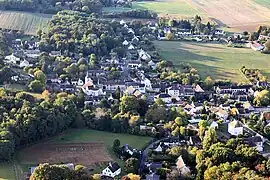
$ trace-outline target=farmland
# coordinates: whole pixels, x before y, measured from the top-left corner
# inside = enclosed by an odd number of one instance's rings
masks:
[[[47,24],[51,17],[51,15],[48,15],[36,13],[21,12],[13,11],[0,11],[0,28],[6,29],[17,30],[23,31],[25,34],[31,35],[35,35],[38,28],[41,27],[45,32],[47,29]]]
[[[270,9],[270,1],[268,0],[255,0],[253,1],[261,5]]]
[[[17,159],[19,163],[18,166],[26,172],[29,166],[35,165],[42,162],[58,163],[65,162],[72,162],[76,164],[81,164],[85,165],[89,167],[93,167],[97,172],[104,167],[104,163],[113,160],[118,162],[123,167],[123,162],[116,157],[112,149],[112,144],[115,139],[120,139],[121,145],[128,144],[132,147],[140,149],[152,138],[125,134],[119,134],[107,132],[93,130],[83,129],[70,129],[63,134],[55,137],[45,142],[41,142],[23,149],[19,151],[16,155]],[[3,168],[0,165],[0,176],[7,176],[6,171],[7,168],[12,168],[12,166],[7,166]]]
[[[239,69],[244,65],[249,68],[260,69],[263,74],[269,77],[270,73],[270,65],[269,56],[249,49],[243,48],[231,48],[226,46],[222,44],[200,43],[187,42],[165,41],[154,41],[161,55],[165,60],[169,60],[173,62],[176,66],[182,63],[188,63],[198,70],[202,77],[210,76],[216,79],[224,80],[229,79],[234,82],[242,82],[246,81]]]
[[[188,3],[184,0],[170,0],[169,2],[167,1],[141,1],[135,2],[132,4],[132,8],[143,9],[147,9],[156,12],[161,16],[167,15],[179,17],[193,17],[197,14],[198,15],[203,15],[203,13],[197,10],[196,7],[193,7]]]

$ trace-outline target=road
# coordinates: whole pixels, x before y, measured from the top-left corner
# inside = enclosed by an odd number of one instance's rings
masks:
[[[150,144],[143,150],[140,158],[139,169],[138,171],[139,175],[141,174],[145,163],[147,161],[147,157],[148,155],[149,149],[154,148],[152,147],[156,144],[158,144],[162,141],[169,140],[177,140],[180,138],[176,137],[165,137],[167,138],[163,138],[155,141]]]

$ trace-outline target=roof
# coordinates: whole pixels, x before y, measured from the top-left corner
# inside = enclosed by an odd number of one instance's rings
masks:
[[[177,160],[176,164],[178,169],[180,169],[186,166],[183,159],[181,155],[180,155]]]
[[[159,180],[160,178],[160,176],[154,173],[153,174],[147,175],[146,176],[146,180]]]
[[[255,136],[253,137],[243,138],[243,141],[251,146],[256,146],[256,143],[261,142],[263,142],[262,138],[259,136]]]
[[[199,136],[191,136],[190,138],[190,142],[191,140],[193,144],[196,144],[201,143],[201,138],[200,140]]]
[[[119,169],[120,169],[120,166],[115,162],[111,163],[110,163],[108,167],[111,171],[112,172],[114,173],[115,172]]]
[[[164,94],[160,94],[159,93],[158,98],[170,98],[171,96],[167,94],[163,93]]]
[[[235,121],[230,122],[228,126],[236,128],[237,127],[242,127],[239,122],[240,121],[233,120]]]

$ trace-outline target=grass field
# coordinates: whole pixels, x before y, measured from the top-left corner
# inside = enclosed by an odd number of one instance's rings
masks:
[[[256,52],[250,49],[242,48],[231,48],[221,44],[200,43],[188,42],[164,41],[155,41],[155,44],[159,51],[161,56],[165,59],[173,62],[176,66],[182,63],[188,63],[198,70],[202,77],[210,76],[216,79],[226,80],[227,78],[233,82],[245,82],[247,81],[244,77],[239,70],[243,65],[249,68],[257,68],[261,70],[263,74],[267,75],[270,79],[270,56],[259,52]]]
[[[15,176],[14,170],[13,168],[13,164],[11,163],[0,163],[0,180],[12,180],[16,179]]]
[[[166,15],[180,17],[193,17],[196,15],[203,15],[203,13],[199,11],[195,8],[193,7],[184,0],[171,0],[167,1],[163,0],[165,1],[141,1],[135,2],[132,4],[132,8],[143,9],[147,9],[156,12],[161,16]]]
[[[35,35],[38,28],[41,27],[45,32],[47,29],[47,23],[50,19],[52,16],[53,15],[34,13],[23,12],[11,11],[0,11],[0,28],[6,29],[19,30],[23,31],[25,34],[34,35]]]
[[[124,12],[132,10],[132,8],[117,7],[106,7],[102,8],[103,13],[107,14],[108,13],[117,13]]]

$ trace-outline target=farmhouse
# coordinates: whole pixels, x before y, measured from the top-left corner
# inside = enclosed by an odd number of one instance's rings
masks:
[[[109,164],[109,166],[108,166],[102,171],[101,175],[104,176],[113,178],[120,174],[121,173],[121,169],[119,165],[115,162],[112,163],[111,161]]]

